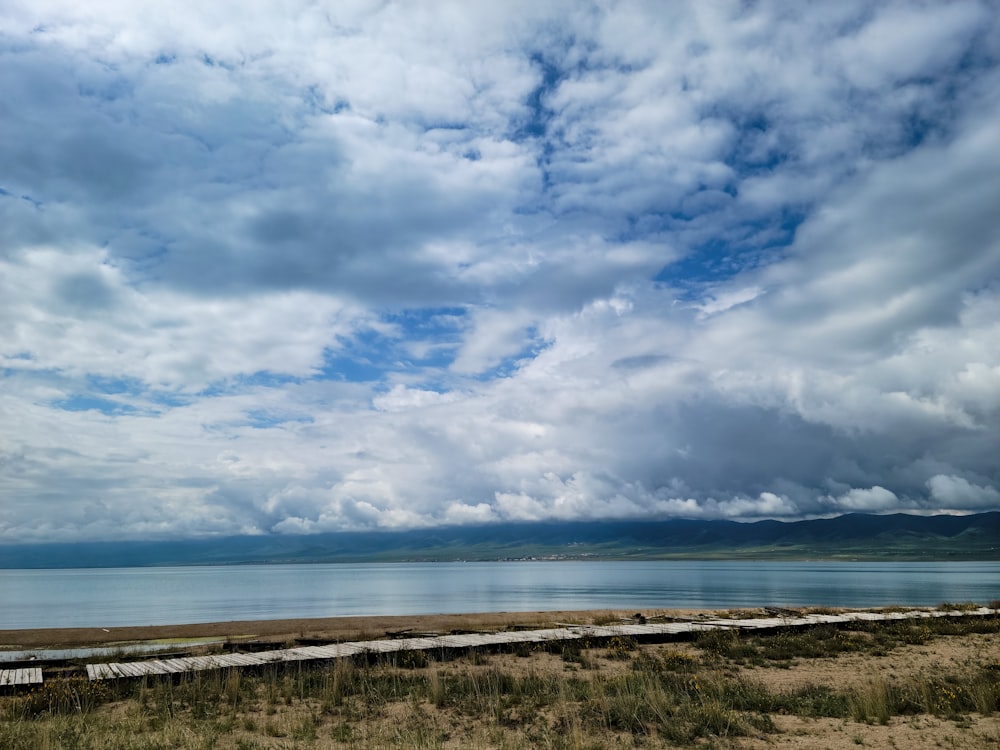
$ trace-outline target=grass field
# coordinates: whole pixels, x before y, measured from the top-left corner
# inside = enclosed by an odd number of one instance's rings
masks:
[[[751,636],[719,631],[705,633],[689,643],[640,645],[623,636],[601,644],[552,644],[543,649],[521,646],[506,652],[476,652],[439,662],[420,652],[254,674],[233,671],[187,675],[176,681],[160,680],[137,683],[90,683],[80,678],[52,680],[29,694],[0,698],[0,748],[67,750],[158,750],[177,747],[229,750],[360,748],[485,748],[828,747],[1000,747],[1000,619],[993,617],[964,620],[943,619],[817,628]]]

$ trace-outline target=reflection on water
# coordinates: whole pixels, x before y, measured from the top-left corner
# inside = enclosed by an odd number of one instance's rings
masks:
[[[666,561],[627,562],[539,562],[264,565],[195,567],[0,571],[0,628],[93,627],[359,615],[521,611],[566,609],[711,608],[808,605],[862,607],[895,605],[926,606],[948,601],[986,602],[1000,598],[1000,562],[886,563]]]

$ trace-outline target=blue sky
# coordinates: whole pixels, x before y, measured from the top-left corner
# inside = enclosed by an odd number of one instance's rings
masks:
[[[857,511],[973,512],[1000,508],[1000,19],[995,2],[512,3],[229,3],[12,0],[0,13],[0,542],[309,532],[540,519],[657,518],[797,519]]]

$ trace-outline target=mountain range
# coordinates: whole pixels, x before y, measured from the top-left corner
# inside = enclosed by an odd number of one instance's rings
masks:
[[[879,515],[851,514],[830,518],[787,522],[767,520],[750,523],[719,520],[625,520],[515,523],[445,527],[399,531],[360,531],[302,535],[266,535],[147,541],[126,541],[0,545],[0,568],[56,568],[328,562],[380,562],[531,559],[780,559],[905,560],[1000,560],[1000,511],[960,516]]]

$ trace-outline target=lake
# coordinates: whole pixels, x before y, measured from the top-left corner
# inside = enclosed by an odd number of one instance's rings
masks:
[[[845,607],[914,606],[965,601],[984,603],[1000,599],[1000,562],[871,563],[827,562],[633,561],[621,562],[561,561],[557,562],[520,562],[272,565],[42,570],[0,570],[0,628],[102,627],[331,616],[593,609],[717,608],[808,605]]]

